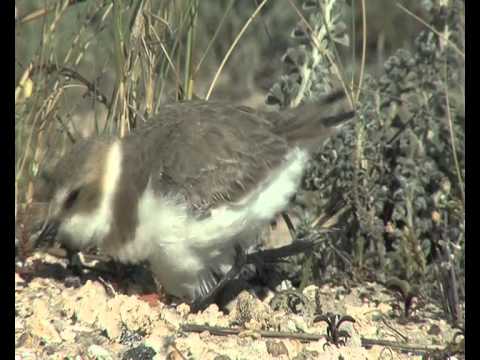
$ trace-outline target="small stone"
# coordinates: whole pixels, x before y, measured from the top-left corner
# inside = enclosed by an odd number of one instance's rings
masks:
[[[29,322],[29,327],[32,335],[36,336],[43,340],[47,343],[60,343],[62,340],[58,332],[51,322],[48,319],[37,316],[34,316]]]
[[[303,289],[302,294],[309,299],[309,301],[313,302],[316,300],[317,292],[319,291],[317,286],[315,285],[309,285]]]
[[[226,355],[218,355],[216,356],[215,356],[214,360],[231,360],[230,357],[229,357]]]
[[[237,325],[244,326],[249,329],[259,329],[265,326],[271,318],[271,310],[268,304],[264,303],[247,291],[242,291],[237,297],[235,301],[235,305],[229,315],[231,323]]]
[[[280,329],[281,331],[290,332],[295,332],[298,330],[295,322],[291,317],[287,317],[285,323],[284,321],[281,325],[280,323]]]
[[[377,306],[377,310],[382,314],[388,314],[392,309],[391,305],[384,303],[379,303]]]
[[[106,305],[107,299],[105,289],[99,284],[88,280],[83,286],[65,295],[65,298],[63,312],[69,316],[75,315],[76,319],[86,324],[93,325],[97,320],[98,314],[106,311]]]
[[[183,360],[184,358],[178,351],[174,350],[167,354],[166,360]]]
[[[98,345],[91,345],[88,349],[87,351],[89,356],[94,359],[97,360],[113,360],[112,356],[107,350],[102,347]]]
[[[293,356],[292,360],[303,360],[318,359],[319,357],[319,352],[315,351],[310,351],[305,349],[294,357]]]
[[[148,347],[154,350],[157,354],[159,353],[168,346],[169,336],[160,336],[150,335],[144,342],[144,346]]]
[[[440,327],[436,324],[433,324],[427,332],[430,336],[431,335],[437,336],[440,335],[442,331]]]
[[[121,297],[115,297],[108,300],[106,306],[102,308],[98,313],[97,320],[97,324],[100,329],[105,331],[108,338],[112,340],[116,339],[122,335],[122,321],[119,310],[121,305],[122,299]]]
[[[77,334],[70,329],[66,328],[60,334],[60,338],[61,336],[62,340],[69,342],[74,342],[76,335]]]
[[[277,357],[283,355],[287,355],[288,357],[288,351],[284,343],[280,341],[277,341],[267,340],[266,343],[267,352],[274,357]]]
[[[152,323],[158,319],[157,313],[153,311],[148,304],[133,297],[118,295],[123,299],[119,310],[121,319],[126,328],[131,331],[142,331],[148,329]]]
[[[340,287],[336,290],[335,297],[335,299],[340,301],[344,299],[345,297],[346,292],[344,288]]]
[[[76,289],[82,286],[82,282],[80,277],[78,276],[67,276],[66,278],[65,276],[64,283],[65,287],[69,288],[74,288]]]
[[[192,313],[187,316],[187,321],[190,322],[203,325],[203,324],[207,324],[211,326],[219,326],[224,327],[228,326],[228,322],[223,313],[221,312],[216,304],[212,304],[204,310],[196,314],[192,314]]]
[[[175,312],[168,309],[166,311],[162,311],[160,314],[160,318],[166,322],[167,324],[171,325],[176,329],[178,329],[183,321],[180,315],[176,312]]]
[[[127,350],[124,354],[122,358],[122,360],[152,360],[156,353],[151,347],[148,347],[144,345],[141,345],[134,348]]]
[[[180,303],[176,308],[177,312],[183,317],[187,316],[190,313],[191,309],[189,305],[185,303]]]
[[[160,320],[158,322],[157,320],[151,330],[150,335],[153,336],[160,337],[164,337],[169,336],[171,332],[171,328],[164,321]]]
[[[42,299],[34,299],[32,304],[32,308],[35,309],[34,314],[36,317],[41,318],[43,319],[47,317],[50,312],[49,309],[48,303]]]
[[[124,329],[121,334],[120,337],[119,342],[124,345],[131,345],[139,342],[142,341],[145,334],[141,332],[129,331],[128,329]]]
[[[23,332],[18,338],[15,344],[16,349],[17,348],[22,348],[20,347],[27,348],[33,348],[37,346],[38,346],[39,340],[38,338],[33,335],[29,332]]]

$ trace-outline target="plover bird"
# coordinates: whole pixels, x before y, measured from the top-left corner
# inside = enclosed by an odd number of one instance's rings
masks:
[[[155,279],[170,294],[190,303],[195,303],[208,296],[235,264],[240,252],[246,252],[258,243],[261,230],[278,214],[286,208],[299,187],[310,157],[328,137],[334,134],[345,121],[354,117],[354,111],[335,112],[335,105],[343,96],[338,93],[326,97],[317,103],[279,112],[266,112],[219,102],[192,101],[165,105],[159,113],[126,137],[94,137],[75,144],[43,177],[45,194],[49,201],[48,217],[38,241],[54,238],[70,249],[80,250],[86,247],[97,246],[122,263],[149,262]]]

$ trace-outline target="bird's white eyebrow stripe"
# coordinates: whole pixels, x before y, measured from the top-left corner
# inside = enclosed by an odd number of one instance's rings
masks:
[[[103,221],[104,228],[100,230],[102,234],[98,238],[100,239],[107,235],[111,228],[113,215],[112,212],[114,197],[117,190],[121,173],[122,157],[121,145],[119,141],[115,141],[110,147],[107,154],[104,174],[102,180],[102,196],[100,204],[99,213],[100,217]]]
[[[121,172],[122,155],[121,148],[119,141],[115,141],[110,147],[107,155],[106,164],[104,175],[102,179],[102,191],[105,196],[104,200],[110,199],[116,191],[120,176]]]

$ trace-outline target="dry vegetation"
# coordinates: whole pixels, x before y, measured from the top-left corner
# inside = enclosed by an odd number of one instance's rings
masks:
[[[313,163],[292,208],[298,238],[320,238],[314,252],[279,267],[278,271],[288,277],[299,293],[309,294],[307,289],[320,289],[320,304],[335,303],[338,308],[327,310],[354,317],[358,324],[350,328],[349,353],[330,350],[294,340],[267,340],[257,333],[279,329],[292,333],[328,333],[314,323],[315,316],[274,308],[267,301],[256,303],[274,318],[286,313],[290,317],[273,324],[262,318],[247,325],[231,314],[226,316],[211,308],[197,317],[186,314],[184,308],[168,309],[162,302],[154,306],[140,325],[126,315],[118,321],[122,307],[144,309],[141,301],[130,297],[145,290],[138,289],[108,296],[89,282],[72,287],[64,284],[70,274],[64,263],[36,253],[16,273],[16,353],[19,358],[52,358],[61,353],[58,358],[125,358],[129,351],[156,341],[164,345],[142,358],[201,358],[221,359],[223,340],[238,350],[223,358],[251,359],[253,349],[263,356],[297,359],[324,358],[382,358],[383,353],[366,350],[362,338],[397,341],[379,344],[391,351],[405,350],[433,358],[455,353],[458,359],[464,350],[453,329],[463,329],[465,302],[465,217],[464,6],[461,0],[387,1],[306,0],[234,1],[173,0],[169,1],[136,0],[122,1],[62,0],[45,2],[17,0],[16,29],[15,149],[16,239],[22,256],[32,255],[22,246],[34,221],[36,204],[34,180],[43,167],[81,137],[104,133],[124,136],[168,102],[196,98],[223,99],[256,107],[284,109],[314,100],[336,88],[343,88],[358,111],[358,121],[327,143]],[[181,330],[185,323],[217,325],[258,331],[247,336],[230,335],[227,340],[204,333],[193,335]],[[79,295],[97,291],[105,311],[92,317],[74,306]],[[121,341],[122,333],[136,334],[136,341]],[[110,355],[88,352],[94,343]],[[39,260],[56,266],[46,269],[38,265]],[[408,348],[411,343],[422,344],[422,350]],[[416,333],[408,338],[395,334]],[[324,306],[316,315],[327,312]]]

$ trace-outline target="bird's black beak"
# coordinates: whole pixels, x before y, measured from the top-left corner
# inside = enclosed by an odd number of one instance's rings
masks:
[[[43,227],[42,225],[36,226],[37,231],[34,230],[35,226],[30,230],[28,237],[28,241],[27,239],[23,245],[21,238],[15,238],[15,257],[16,265],[22,266],[26,257],[31,253],[39,249],[45,249],[52,246],[59,228],[60,222],[56,221],[49,221],[47,222],[43,222]]]
[[[52,246],[57,234],[59,228],[60,222],[56,220],[47,220],[44,224],[42,229],[41,229],[40,233],[37,238],[32,240],[32,248],[35,249],[46,246]]]

